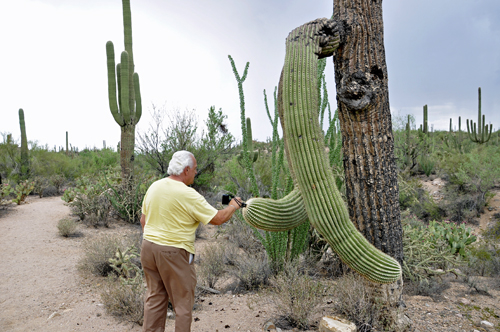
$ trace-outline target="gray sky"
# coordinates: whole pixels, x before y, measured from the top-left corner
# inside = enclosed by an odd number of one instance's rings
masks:
[[[278,81],[284,58],[286,36],[294,28],[319,17],[331,17],[333,1],[287,0],[221,0],[185,1],[131,0],[135,65],[140,77],[144,113],[138,125],[138,132],[146,130],[151,119],[149,113],[153,104],[171,109],[195,109],[200,122],[205,119],[209,106],[221,107],[228,116],[229,129],[237,138],[241,137],[237,84],[227,56],[232,55],[241,74],[246,62],[250,62],[248,77],[244,84],[247,116],[251,117],[255,139],[263,141],[272,134],[263,103],[263,89],[271,96]],[[105,45],[108,40],[113,40],[116,56],[123,50],[122,6],[120,0],[0,0],[1,62],[0,133],[13,133],[14,139],[20,139],[18,109],[24,108],[28,139],[50,147],[65,145],[65,131],[69,132],[70,144],[80,147],[101,147],[104,139],[109,146],[115,146],[120,138],[120,129],[113,119],[108,107]],[[414,114],[419,125],[422,121],[422,106],[427,103],[429,110],[429,122],[436,129],[447,129],[451,116],[456,124],[460,115],[465,129],[465,118],[477,119],[477,88],[482,87],[482,112],[496,129],[500,125],[500,2],[496,0],[384,0],[385,45],[389,76],[389,92],[391,108],[395,114]],[[331,107],[336,107],[332,60],[328,59],[327,72]]]

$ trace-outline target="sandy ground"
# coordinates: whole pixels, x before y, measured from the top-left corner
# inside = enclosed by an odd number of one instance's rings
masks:
[[[56,225],[59,220],[70,215],[70,210],[59,197],[44,198],[30,197],[26,204],[11,207],[0,214],[0,249],[2,253],[0,275],[0,331],[141,331],[140,326],[120,322],[106,313],[99,295],[102,278],[84,277],[78,273],[76,266],[82,252],[81,245],[83,240],[96,235],[100,232],[121,233],[133,233],[139,230],[135,227],[114,222],[109,229],[92,229],[80,226],[82,236],[71,238],[59,237]],[[450,278],[450,288],[437,298],[418,296],[404,296],[407,307],[406,313],[414,321],[414,331],[485,331],[480,325],[482,320],[488,320],[500,328],[499,288],[490,279],[484,278],[480,280],[486,285],[491,284],[488,295],[475,294],[466,285]],[[192,331],[263,331],[263,327],[268,321],[277,322],[278,314],[269,299],[256,293],[246,294],[234,294],[227,291],[222,294],[201,296],[198,300],[198,308],[194,311]],[[317,309],[313,318],[316,322],[330,311],[335,295],[331,293],[325,300],[325,305]],[[197,240],[197,251],[202,250],[203,246],[214,240],[209,229],[206,239]],[[166,331],[173,331],[174,320],[168,319]],[[500,211],[498,205],[493,207],[492,214]],[[496,195],[495,202],[500,202],[500,196]]]

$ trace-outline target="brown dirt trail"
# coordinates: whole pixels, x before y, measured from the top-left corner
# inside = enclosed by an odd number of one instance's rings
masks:
[[[139,326],[123,325],[105,314],[98,293],[94,291],[96,286],[84,281],[77,273],[76,265],[81,254],[81,239],[58,237],[57,222],[71,213],[60,197],[53,197],[40,199],[30,197],[27,203],[19,206],[12,206],[0,219],[0,252],[2,253],[0,275],[0,331],[140,331]]]

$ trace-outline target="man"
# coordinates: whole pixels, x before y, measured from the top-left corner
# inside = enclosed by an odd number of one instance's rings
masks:
[[[230,219],[235,211],[240,209],[238,197],[230,201],[229,206],[222,210],[215,209],[197,192],[188,186],[193,183],[197,170],[197,163],[193,154],[187,151],[179,151],[174,153],[168,168],[169,177],[154,182],[149,188],[144,198],[142,209],[141,224],[144,235],[141,252],[141,261],[147,284],[147,294],[144,305],[144,315],[143,332],[164,332],[169,298],[173,306],[176,314],[175,325],[175,332],[185,332],[190,331],[196,281],[196,276],[193,264],[195,232],[200,222],[206,224],[221,225]]]

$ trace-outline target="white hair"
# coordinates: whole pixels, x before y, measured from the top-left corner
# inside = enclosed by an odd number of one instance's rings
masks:
[[[173,154],[172,158],[169,163],[169,166],[167,172],[170,175],[180,175],[184,170],[188,166],[192,168],[194,164],[193,160],[194,156],[191,152],[182,150],[183,151],[178,151]]]

